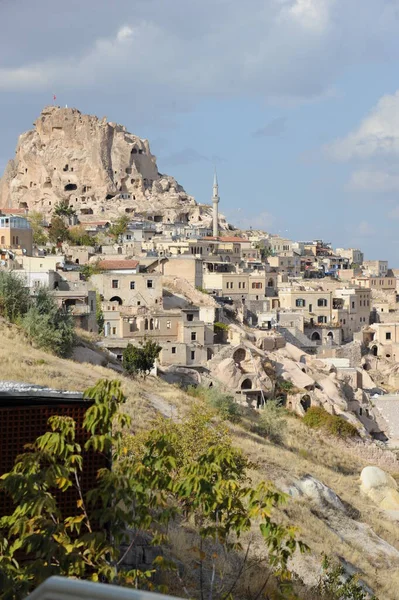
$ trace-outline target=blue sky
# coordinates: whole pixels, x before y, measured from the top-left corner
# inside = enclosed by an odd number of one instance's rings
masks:
[[[243,227],[261,228],[296,239],[323,238],[337,246],[360,246],[369,258],[389,259],[391,266],[399,267],[397,228],[399,224],[399,95],[398,50],[399,0],[289,0],[190,0],[69,0],[1,0],[0,5],[0,172],[14,152],[18,135],[31,127],[44,105],[51,103],[54,92],[58,102],[126,125],[129,130],[148,139],[161,171],[173,175],[199,202],[210,202],[214,163],[218,170],[222,210],[231,222]]]

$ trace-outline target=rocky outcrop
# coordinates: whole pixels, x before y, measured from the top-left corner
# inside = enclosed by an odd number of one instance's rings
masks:
[[[83,222],[94,218],[111,219],[121,214],[129,214],[149,218],[157,222],[178,222],[210,225],[212,216],[211,207],[197,204],[173,178],[159,173],[155,157],[151,153],[148,141],[129,133],[124,126],[81,113],[77,109],[49,106],[44,108],[33,129],[21,135],[18,142],[15,158],[9,162],[0,183],[0,207],[17,208],[27,208],[32,211],[39,211],[50,217],[55,207],[61,200],[76,210],[79,220]],[[220,215],[220,227],[227,228],[225,219]]]
[[[361,491],[369,497],[369,498],[383,509],[392,512],[395,517],[399,519],[399,498],[398,485],[393,477],[381,469],[375,466],[368,466],[363,469],[360,477],[361,479]]]

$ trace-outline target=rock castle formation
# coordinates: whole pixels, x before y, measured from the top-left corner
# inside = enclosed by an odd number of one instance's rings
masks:
[[[124,126],[83,114],[78,109],[49,106],[44,108],[32,129],[19,137],[15,158],[9,162],[0,183],[0,208],[25,208],[42,213],[50,218],[55,206],[62,200],[74,209],[81,222],[97,219],[106,220],[125,214],[160,222],[212,226],[212,206],[198,204],[193,197],[188,195],[173,177],[159,173],[155,157],[151,154],[148,141],[129,133]],[[225,219],[219,215],[219,226],[223,229],[228,228]]]

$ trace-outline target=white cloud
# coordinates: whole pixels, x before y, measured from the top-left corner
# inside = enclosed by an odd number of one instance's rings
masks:
[[[83,24],[68,32],[68,43],[57,46],[55,57],[45,60],[34,58],[0,67],[0,91],[86,90],[120,89],[122,93],[130,95],[133,109],[140,104],[150,111],[161,102],[172,110],[183,109],[203,96],[229,97],[246,95],[266,100],[309,101],[326,96],[340,72],[371,53],[374,60],[378,60],[377,44],[383,43],[386,51],[396,42],[396,24],[391,14],[393,9],[377,0],[362,0],[362,11],[348,5],[347,0],[251,0],[251,10],[244,11],[241,0],[204,0],[200,3],[188,3],[184,0],[167,3],[163,0],[142,3],[123,3],[123,22],[109,36],[93,39],[89,31],[96,31],[96,10],[93,6],[86,37],[82,40],[81,31],[86,31]],[[44,26],[42,21],[35,30],[35,41],[46,36]],[[70,43],[75,33],[80,43],[75,51]],[[12,48],[8,48],[8,55],[14,54]]]
[[[337,160],[347,161],[353,159],[368,159],[380,156],[399,156],[399,90],[395,94],[383,96],[369,114],[361,123],[357,129],[343,138],[336,140],[325,148],[329,156]]]
[[[133,34],[133,29],[126,25],[122,27],[121,27],[118,32],[116,36],[118,41],[123,41],[131,38]]]
[[[349,189],[357,191],[378,192],[399,192],[399,175],[393,174],[392,173],[373,169],[368,170],[358,170],[353,172],[348,185]]]

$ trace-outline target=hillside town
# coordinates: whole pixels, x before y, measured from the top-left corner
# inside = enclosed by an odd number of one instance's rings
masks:
[[[397,302],[399,270],[393,269],[383,257],[366,257],[360,248],[335,248],[330,240],[289,240],[271,232],[234,229],[218,211],[224,200],[215,171],[209,205],[199,205],[170,177],[159,174],[147,142],[127,133],[124,127],[83,115],[76,109],[45,108],[34,130],[21,136],[15,159],[6,171],[0,189],[3,206],[0,219],[1,270],[13,271],[25,280],[32,296],[42,287],[52,290],[58,306],[73,315],[76,327],[91,333],[98,347],[120,362],[129,343],[137,346],[149,339],[161,345],[156,369],[167,381],[184,384],[222,385],[241,403],[257,408],[266,401],[274,382],[263,366],[266,359],[273,362],[275,375],[291,382],[299,392],[290,396],[290,408],[302,415],[312,405],[327,405],[328,410],[343,414],[377,439],[395,441],[399,436],[399,425],[393,416],[399,377],[396,364],[399,353],[399,306]],[[113,159],[112,181],[101,181],[84,159],[63,158],[75,150],[67,147],[68,127],[72,129],[71,146],[79,142],[78,130],[89,126],[93,132],[113,129],[120,135],[119,167]],[[54,167],[52,175],[48,162],[49,146]],[[121,148],[125,150],[125,162],[121,157]],[[31,154],[25,153],[28,140]]]

